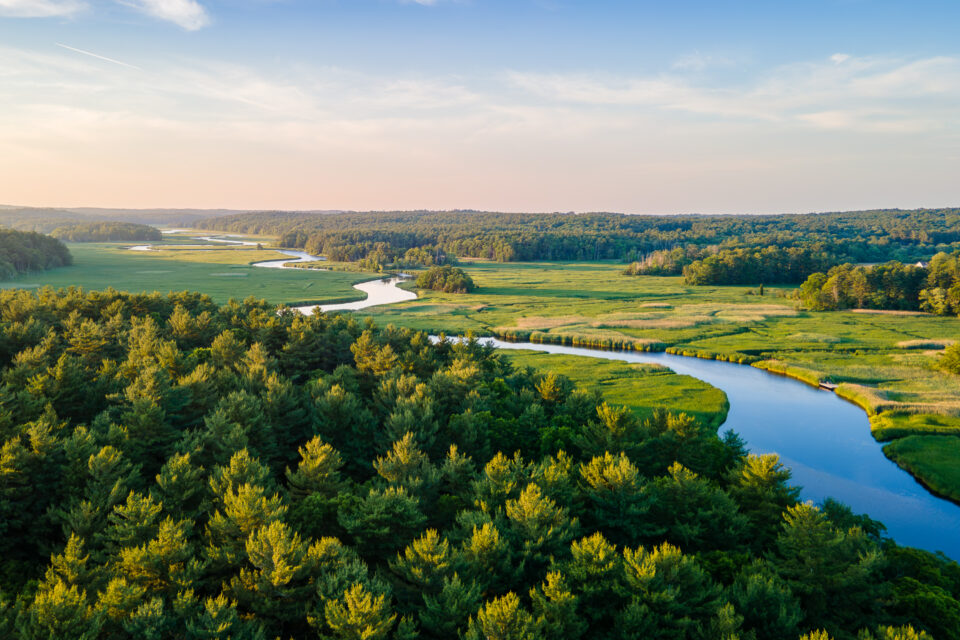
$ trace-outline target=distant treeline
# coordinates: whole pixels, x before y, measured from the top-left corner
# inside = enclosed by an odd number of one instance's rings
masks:
[[[828,244],[839,259],[855,262],[875,262],[893,259],[912,261],[928,257],[939,251],[960,248],[960,208],[910,211],[894,210],[770,216],[647,216],[604,213],[578,214],[517,214],[464,211],[440,212],[376,212],[327,215],[285,212],[239,214],[198,221],[195,226],[231,232],[280,236],[282,245],[324,254],[336,260],[361,260],[382,243],[396,256],[414,247],[432,253],[506,261],[561,260],[643,260],[653,252],[683,247],[684,256],[669,267],[672,273],[702,256],[695,253],[703,249],[756,249],[769,246],[813,248]]]
[[[157,229],[147,225],[123,222],[85,222],[64,225],[56,228],[49,234],[63,241],[76,242],[134,241],[162,241],[162,233]]]
[[[801,286],[798,295],[805,306],[814,310],[829,310],[859,308],[890,310],[923,311],[940,315],[960,315],[960,251],[952,254],[940,253],[933,257],[927,267],[896,262],[869,266],[839,265],[826,272],[813,273]]]
[[[189,226],[200,219],[206,219],[227,213],[222,211],[161,210],[87,209],[83,208],[73,209],[41,208],[0,208],[0,226],[25,231],[34,231],[42,233],[50,233],[59,227],[80,223],[101,222],[111,223],[124,222],[182,227]]]
[[[33,232],[25,232],[7,229],[0,229],[0,278],[7,279],[23,273],[45,270],[72,264],[72,257],[69,251],[62,242],[54,238]]]

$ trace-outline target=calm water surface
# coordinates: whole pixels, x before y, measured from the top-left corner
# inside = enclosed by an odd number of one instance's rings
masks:
[[[960,559],[960,506],[932,495],[908,474],[885,457],[879,444],[871,436],[868,417],[861,409],[829,392],[749,366],[661,353],[618,352],[529,343],[512,343],[483,338],[501,349],[524,349],[621,361],[661,364],[678,373],[698,378],[724,391],[729,399],[730,411],[721,431],[732,429],[744,439],[753,454],[776,453],[793,474],[793,483],[802,487],[802,497],[817,502],[831,496],[885,524],[889,534],[900,544],[943,552],[955,559]]]

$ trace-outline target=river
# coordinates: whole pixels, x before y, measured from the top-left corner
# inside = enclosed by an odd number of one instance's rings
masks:
[[[408,278],[393,277],[385,280],[381,279],[368,281],[354,285],[353,288],[368,294],[366,299],[351,302],[322,305],[318,306],[322,312],[340,311],[353,311],[375,306],[390,304],[403,301],[413,300],[417,298],[416,292],[400,289],[397,285]],[[293,307],[305,315],[312,315],[317,305]]]
[[[793,474],[793,483],[802,487],[802,498],[817,502],[831,496],[885,524],[889,534],[900,544],[946,553],[950,557],[960,560],[960,507],[930,493],[907,473],[885,457],[879,444],[872,438],[868,417],[861,409],[830,392],[749,366],[661,353],[621,352],[530,343],[512,343],[490,338],[481,339],[501,349],[523,349],[637,363],[662,364],[677,373],[698,378],[726,392],[731,409],[721,431],[732,429],[744,439],[752,454],[776,453]]]
[[[416,299],[417,294],[400,288],[396,285],[410,278],[405,273],[400,276],[387,279],[376,279],[356,284],[353,288],[366,294],[366,298],[350,302],[319,305],[320,311],[351,311]],[[325,257],[313,255],[306,252],[286,249],[270,249],[275,252],[293,259],[282,259],[263,261],[251,264],[252,267],[279,269],[298,269],[287,265],[323,261]],[[259,242],[230,239],[240,237],[233,234],[224,234],[220,235],[196,236],[196,239],[214,243],[247,246],[258,246]],[[318,305],[293,307],[305,315],[312,315]],[[155,251],[155,245],[139,245],[127,248],[133,251]],[[181,229],[168,229],[160,232],[167,235],[179,234],[185,231]],[[197,245],[196,248],[210,248],[212,245]],[[180,245],[181,249],[186,245]]]
[[[613,360],[664,365],[679,374],[693,376],[726,392],[731,408],[722,430],[732,429],[742,437],[753,454],[776,453],[793,474],[793,482],[802,487],[802,497],[817,502],[830,496],[884,523],[890,535],[901,544],[942,552],[960,560],[960,507],[933,495],[882,454],[881,445],[872,438],[868,416],[858,407],[829,392],[749,366],[661,353],[623,352],[530,343],[512,343],[490,338],[482,339],[500,349],[524,349]],[[320,305],[320,311],[350,311],[415,299],[416,293],[398,288],[404,277],[361,282],[353,287],[367,294],[366,300]],[[300,251],[278,250],[295,260],[274,260],[253,264],[258,267],[283,268],[290,262],[311,262],[323,259]],[[202,240],[232,244],[249,243],[210,236]],[[295,307],[303,314],[312,315],[317,305]],[[149,250],[147,246],[132,249]]]

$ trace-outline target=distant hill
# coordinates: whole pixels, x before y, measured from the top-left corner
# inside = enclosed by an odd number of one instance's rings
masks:
[[[74,207],[62,208],[28,207],[0,204],[0,226],[21,230],[49,233],[58,227],[76,223],[93,222],[125,222],[158,226],[193,226],[199,221],[232,215],[264,213],[249,210],[209,209],[138,209]],[[316,214],[339,213],[338,211],[310,211],[301,213]]]

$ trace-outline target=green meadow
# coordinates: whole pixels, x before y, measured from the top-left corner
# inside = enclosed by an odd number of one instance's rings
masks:
[[[130,292],[166,292],[187,290],[204,292],[220,304],[232,298],[259,297],[277,304],[310,304],[316,302],[335,302],[361,299],[365,296],[351,287],[376,275],[355,272],[286,270],[252,267],[250,263],[284,258],[275,251],[252,248],[219,248],[204,250],[184,248],[182,238],[168,243],[169,249],[154,251],[129,251],[130,244],[68,244],[74,259],[73,266],[22,276],[13,280],[0,283],[0,288],[35,288],[49,286],[56,288],[78,286],[88,290],[104,289],[109,287]]]
[[[960,501],[960,477],[950,470],[960,467],[960,447],[943,447],[942,435],[960,436],[960,377],[941,372],[936,365],[944,346],[960,336],[960,319],[907,313],[810,312],[801,310],[789,296],[790,289],[767,287],[763,297],[750,287],[686,287],[679,277],[634,277],[622,275],[623,265],[611,263],[498,263],[467,261],[463,265],[479,288],[469,295],[422,292],[419,300],[371,310],[376,322],[451,333],[472,332],[506,338],[579,345],[659,350],[749,363],[815,384],[822,381],[839,384],[838,393],[863,408],[870,415],[875,438],[884,441],[910,436],[915,446],[888,449],[888,455],[943,495]],[[942,455],[927,455],[932,450],[942,450]]]
[[[552,372],[565,376],[581,387],[601,393],[604,399],[610,403],[628,407],[641,419],[649,417],[655,410],[662,409],[674,413],[685,413],[697,419],[700,423],[718,429],[725,420],[729,406],[725,393],[696,378],[676,374],[667,368],[653,364],[637,364],[600,360],[588,357],[563,355],[521,350],[504,350],[502,354],[519,367],[530,367],[542,372]]]

